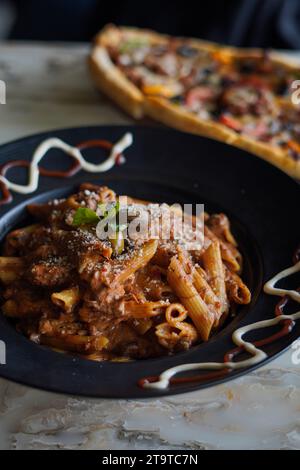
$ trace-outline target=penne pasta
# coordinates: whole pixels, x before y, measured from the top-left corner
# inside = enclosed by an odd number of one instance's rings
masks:
[[[170,244],[159,244],[155,254],[152,261],[157,265],[162,268],[166,269],[169,265],[171,259],[174,255],[176,251],[173,244],[169,243]]]
[[[235,272],[240,272],[241,268],[241,256],[237,249],[232,245],[230,245],[221,240],[205,225],[204,230],[205,237],[212,242],[218,241],[220,243],[221,255],[224,262],[228,265],[229,269]]]
[[[5,301],[2,306],[2,311],[5,316],[13,318],[25,319],[37,317],[41,314],[41,312],[46,310],[47,302],[42,300],[26,298],[26,296],[18,301],[11,298]]]
[[[153,324],[152,320],[149,318],[144,318],[146,319],[140,318],[142,319],[135,319],[133,327],[139,333],[137,334],[143,335],[152,328]]]
[[[11,299],[8,299],[2,306],[2,311],[5,316],[13,318],[17,318],[20,317],[20,313],[19,311],[17,302]]]
[[[54,293],[51,295],[51,299],[53,303],[63,309],[65,312],[70,313],[76,306],[79,303],[80,299],[80,294],[78,286],[76,286],[69,289],[66,289],[62,291]]]
[[[107,286],[113,287],[115,285],[123,283],[133,274],[138,270],[146,265],[153,257],[157,249],[158,244],[158,240],[150,240],[145,243],[131,254],[123,259],[113,260],[102,267],[101,271],[97,276],[99,281]]]
[[[167,322],[157,325],[155,333],[157,337],[159,343],[164,347],[172,351],[179,347],[182,349],[186,349],[190,348],[193,343],[197,341],[198,335],[196,330],[193,325],[189,324],[185,322],[178,322],[177,326],[171,325]]]
[[[248,288],[242,280],[237,274],[230,271],[229,269],[225,268],[226,284],[226,289],[229,300],[238,304],[246,304],[250,303],[251,299],[251,294]]]
[[[171,262],[168,269],[168,281],[174,291],[187,310],[199,334],[203,341],[208,341],[215,319],[215,315],[203,300],[194,286],[190,275],[186,273],[182,265],[176,256],[171,259]]]
[[[216,295],[204,276],[204,270],[200,268],[195,268],[193,272],[193,283],[196,289],[206,304],[213,306],[215,312],[221,312],[221,302],[218,296]]]
[[[1,256],[0,259],[0,281],[1,281],[5,284],[9,284],[15,281],[21,277],[23,271],[24,265],[24,263],[22,259],[18,257],[5,257]]]
[[[207,224],[211,231],[220,239],[234,246],[235,247],[237,247],[237,243],[230,229],[230,224],[228,219],[226,215],[224,214],[215,214],[211,216],[207,219]]]
[[[50,346],[53,348],[65,351],[75,352],[83,354],[89,354],[101,351],[106,348],[109,342],[107,338],[103,336],[90,336],[78,335],[54,336],[40,335],[40,343],[44,345]]]
[[[206,272],[208,276],[210,286],[211,286],[214,293],[219,300],[220,304],[219,314],[216,320],[218,321],[222,314],[228,311],[228,302],[225,283],[225,272],[222,260],[219,241],[213,241],[203,254],[203,261]]]
[[[132,318],[146,318],[156,316],[162,314],[167,307],[167,303],[164,301],[150,302],[146,302],[140,303],[133,301],[124,301],[124,314]]]

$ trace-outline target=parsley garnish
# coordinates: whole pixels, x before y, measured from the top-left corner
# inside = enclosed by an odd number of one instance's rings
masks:
[[[73,218],[72,225],[77,226],[95,224],[99,222],[99,216],[91,209],[83,207],[79,207],[76,211]]]
[[[103,225],[109,224],[116,232],[123,231],[126,227],[126,225],[121,225],[116,223],[110,220],[116,218],[120,210],[120,204],[118,200],[114,205],[102,203],[98,205],[98,209],[100,217],[96,212],[89,208],[83,207],[79,207],[76,211],[73,218],[72,225],[75,226],[88,225],[97,224],[100,220]]]

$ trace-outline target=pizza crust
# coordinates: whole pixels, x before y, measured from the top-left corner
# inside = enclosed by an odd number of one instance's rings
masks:
[[[162,97],[146,96],[114,65],[106,49],[107,45],[119,44],[120,36],[120,29],[113,25],[107,25],[96,37],[89,60],[90,70],[96,86],[124,109],[128,114],[137,119],[148,116],[162,123],[179,130],[215,139],[245,150],[260,157],[284,171],[292,177],[300,179],[300,162],[293,159],[286,150],[261,142],[239,134],[220,123],[204,120],[192,113]],[[216,44],[196,39],[184,39],[192,46],[209,51],[220,53],[224,56],[239,58],[252,58],[261,57],[262,51],[258,49],[241,49]],[[170,37],[148,30],[140,30],[136,28],[126,28],[120,28],[133,37],[145,37],[153,43],[161,43]],[[291,61],[284,59],[278,53],[271,53],[272,61],[284,67],[289,71],[300,70]],[[285,102],[285,106],[294,106]]]
[[[144,97],[140,90],[124,76],[120,70],[114,65],[110,58],[105,45],[118,40],[119,32],[113,27],[108,26],[101,34],[96,37],[94,46],[89,58],[89,63],[91,74],[97,87],[118,104],[129,114],[136,119],[141,119],[144,115],[143,107],[144,101]]]

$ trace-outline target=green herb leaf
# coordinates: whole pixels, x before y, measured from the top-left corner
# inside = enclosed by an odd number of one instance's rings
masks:
[[[123,42],[120,46],[119,50],[121,54],[128,53],[129,53],[135,49],[142,47],[144,47],[148,45],[148,42],[146,38],[139,38],[141,39],[135,38],[131,38],[133,39],[127,39],[129,40]]]
[[[98,223],[99,219],[98,215],[92,210],[88,208],[83,207],[79,207],[76,211],[74,215],[72,225],[77,226],[90,224],[94,224]]]

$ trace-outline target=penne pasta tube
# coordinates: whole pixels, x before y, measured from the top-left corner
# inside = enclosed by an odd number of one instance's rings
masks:
[[[55,293],[52,293],[51,297],[51,301],[56,305],[63,309],[64,311],[68,313],[72,311],[78,303],[80,300],[80,294],[78,286]]]
[[[91,336],[77,335],[55,336],[49,336],[42,334],[40,337],[40,343],[54,348],[66,351],[77,352],[84,354],[90,354],[105,349],[109,342],[107,338],[103,336]]]
[[[247,286],[244,283],[241,278],[237,274],[230,271],[229,269],[225,268],[225,273],[226,279],[225,281],[227,294],[230,301],[232,301],[238,304],[246,304],[250,303],[251,299],[251,293]]]
[[[152,327],[153,323],[151,319],[149,318],[142,319],[144,318],[140,319],[135,319],[134,325],[133,326],[136,331],[141,335],[143,335]]]
[[[195,268],[193,274],[193,282],[196,289],[201,296],[205,303],[213,306],[216,312],[219,312],[221,309],[221,302],[208,283],[204,274],[205,271],[201,268]]]
[[[219,315],[216,317],[217,323],[223,313],[227,312],[229,307],[228,302],[225,283],[225,272],[222,260],[219,241],[213,241],[203,254],[203,261],[206,273],[207,273],[210,284],[214,293],[219,300],[221,306],[219,310]]]
[[[210,218],[206,221],[210,229],[218,238],[222,239],[226,242],[236,247],[237,243],[230,229],[230,224],[228,219],[226,215],[221,213],[222,214],[215,214],[209,217]]]
[[[13,300],[9,299],[3,304],[1,308],[4,315],[11,318],[17,318],[21,316],[19,313],[18,308],[17,302],[16,302]]]
[[[171,351],[179,347],[182,349],[186,349],[190,348],[193,343],[198,340],[198,335],[196,330],[194,326],[188,323],[184,322],[178,322],[178,326],[171,325],[167,322],[157,325],[155,333],[160,344],[167,349],[171,350]]]
[[[1,308],[4,314],[5,315],[14,318],[24,319],[33,318],[40,316],[43,312],[49,308],[48,301],[42,298],[35,298],[35,296],[30,295],[26,295],[19,298],[16,296],[5,301]]]
[[[194,286],[190,275],[186,273],[182,265],[176,256],[174,256],[171,261],[168,271],[168,281],[174,291],[186,309],[203,341],[207,341],[208,339],[215,320],[215,316],[201,297]]]
[[[0,281],[1,281],[5,284],[9,284],[15,281],[21,277],[23,271],[24,265],[22,258],[18,257],[2,257],[4,256],[0,257]]]
[[[175,250],[172,250],[165,247],[165,245],[159,245],[154,256],[152,261],[157,265],[160,267],[165,269],[168,268],[170,261],[172,257],[175,253]]]
[[[234,246],[226,244],[225,242],[221,240],[205,225],[204,230],[205,236],[212,242],[218,241],[220,244],[221,253],[223,261],[228,265],[229,269],[235,272],[240,272],[242,259],[240,254],[238,250]]]
[[[163,313],[166,308],[168,304],[164,301],[150,302],[146,302],[140,303],[133,301],[124,301],[124,314],[132,318],[144,318],[156,316]]]
[[[155,254],[158,244],[158,240],[149,240],[131,254],[122,259],[114,260],[109,260],[97,274],[98,280],[99,282],[111,287],[124,283],[128,278],[138,270],[148,264]]]

